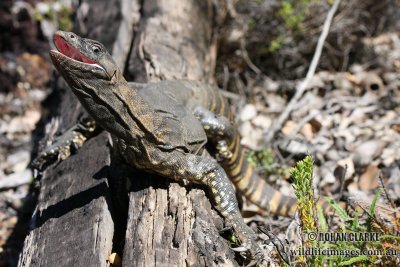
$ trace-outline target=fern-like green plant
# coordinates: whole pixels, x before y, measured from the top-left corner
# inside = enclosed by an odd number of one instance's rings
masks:
[[[313,176],[313,160],[311,156],[306,156],[303,160],[299,161],[294,168],[292,168],[290,172],[293,180],[293,185],[295,193],[297,199],[297,203],[303,228],[307,232],[313,232],[317,230],[316,227],[314,212],[315,202],[312,184]]]
[[[341,233],[358,233],[362,234],[369,233],[379,233],[379,240],[353,242],[345,240],[333,241],[325,240],[321,241],[317,239],[312,241],[306,239],[302,245],[304,249],[311,248],[316,248],[320,251],[332,252],[328,255],[319,254],[315,255],[299,256],[295,263],[306,266],[374,266],[379,263],[379,266],[397,266],[400,262],[398,255],[393,257],[394,252],[400,253],[400,237],[386,231],[384,227],[379,227],[376,220],[377,208],[377,202],[380,197],[382,192],[378,191],[375,195],[371,204],[367,210],[361,209],[356,210],[354,214],[350,214],[338,203],[328,196],[323,199],[329,202],[334,211],[337,218],[335,228],[329,225],[321,208],[315,200],[313,192],[312,182],[313,174],[313,160],[311,156],[308,156],[300,161],[290,171],[292,176],[300,218],[300,225],[304,233],[322,233],[326,232]],[[361,215],[367,213],[368,218],[360,221]],[[373,255],[365,255],[366,252]]]

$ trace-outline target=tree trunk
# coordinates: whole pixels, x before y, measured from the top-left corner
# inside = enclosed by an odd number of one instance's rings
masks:
[[[108,143],[109,134],[104,132],[90,140],[74,155],[57,165],[49,167],[43,174],[37,208],[32,221],[32,228],[25,242],[18,266],[107,266],[106,258],[114,251],[122,253],[123,266],[229,266],[236,265],[229,243],[220,236],[217,230],[223,227],[223,220],[212,207],[203,188],[182,185],[165,178],[142,173],[130,174],[132,189],[129,194],[129,205],[126,228],[121,239],[117,234],[120,229],[117,207],[109,186],[114,169],[109,168],[111,155]],[[214,16],[211,1],[185,0],[149,0],[143,1],[115,0],[101,1],[87,0],[82,3],[77,16],[78,20],[75,32],[100,41],[110,50],[129,81],[145,82],[163,79],[175,79],[184,78],[207,81],[211,81],[216,50],[212,33]],[[59,118],[61,132],[75,123],[85,113],[66,85],[62,83],[60,90]]]

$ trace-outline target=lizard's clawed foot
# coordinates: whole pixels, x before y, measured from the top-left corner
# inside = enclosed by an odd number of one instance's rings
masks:
[[[258,244],[255,248],[252,244],[248,243],[244,243],[240,246],[235,248],[231,248],[236,252],[239,252],[242,256],[248,260],[248,262],[245,267],[258,266],[262,266],[265,261],[263,252],[259,249]]]
[[[235,237],[240,243],[239,247],[231,248],[235,251],[238,252],[245,258],[249,260],[248,264],[245,266],[263,266],[264,260],[264,252],[256,241],[256,235],[252,229],[241,220],[233,221],[231,225],[232,225],[231,229],[234,233]]]
[[[35,169],[42,171],[50,165],[54,163],[62,161],[66,159],[70,156],[72,152],[80,148],[89,137],[91,137],[96,129],[96,123],[92,120],[85,120],[71,128],[63,134],[55,138],[55,140],[52,145],[49,146],[39,153],[37,157],[32,161],[31,166]]]

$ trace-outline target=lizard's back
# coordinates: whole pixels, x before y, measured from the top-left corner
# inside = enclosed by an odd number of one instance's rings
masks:
[[[263,210],[267,210],[274,214],[287,215],[293,215],[296,209],[295,199],[282,194],[273,188],[263,180],[245,158],[243,147],[240,144],[240,136],[236,130],[232,138],[226,140],[229,150],[233,152],[231,157],[220,162],[237,189],[252,202],[260,206]],[[172,108],[172,111],[179,116],[179,111],[182,107],[186,113],[190,113],[196,105],[200,105],[211,111],[217,116],[224,116],[232,121],[233,116],[229,106],[226,101],[218,91],[218,89],[206,84],[197,81],[185,80],[174,80],[172,81],[162,81],[145,85],[140,90],[141,95],[145,96],[146,101],[151,101],[153,106],[159,106],[165,109],[171,105],[175,105],[179,104],[179,109]],[[194,136],[200,132],[204,135],[205,131],[201,124],[193,122],[193,118],[197,121],[199,120],[191,116],[191,123],[185,125],[195,125],[201,127],[201,130],[193,127],[191,130]],[[158,103],[168,98],[171,99],[169,103]]]
[[[188,97],[186,96],[180,97],[180,94],[172,94],[165,88],[170,88],[166,81],[161,83],[150,83],[139,90],[139,94],[143,100],[147,102],[157,115],[163,118],[163,126],[160,132],[155,132],[156,135],[163,135],[167,137],[171,146],[184,148],[190,153],[199,153],[207,141],[207,137],[202,125],[193,115],[188,109],[182,101]],[[183,87],[181,92],[185,91]]]

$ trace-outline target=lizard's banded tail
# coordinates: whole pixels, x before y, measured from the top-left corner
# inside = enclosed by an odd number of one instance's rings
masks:
[[[251,164],[248,163],[243,148],[240,144],[240,137],[238,133],[232,142],[228,143],[229,150],[232,152],[232,156],[222,164],[225,170],[239,192],[247,198],[251,202],[263,209],[275,215],[287,216],[288,217],[294,216],[297,208],[295,198],[290,196],[284,195],[269,185],[264,179],[259,176]]]
[[[296,201],[295,197],[288,196],[281,193],[272,187],[261,177],[257,173],[251,164],[247,160],[243,148],[240,144],[240,136],[237,134],[233,141],[227,144],[233,155],[222,164],[227,174],[239,192],[243,195],[251,202],[257,205],[262,209],[271,213],[271,214],[289,217],[293,217],[297,209]],[[332,208],[330,204],[321,198],[317,202],[325,213],[331,212]]]
[[[223,155],[224,160],[221,164],[238,191],[250,201],[258,206],[262,209],[276,215],[280,215],[290,217],[294,216],[297,209],[296,201],[295,197],[288,196],[281,193],[269,185],[264,179],[260,177],[251,165],[247,161],[243,148],[240,144],[240,137],[235,125],[233,125],[234,133],[228,138],[222,138],[227,143],[228,149],[231,153],[231,157],[227,158]],[[186,81],[188,88],[193,88],[192,97],[213,113],[217,115],[226,117],[228,120],[233,121],[233,114],[227,102],[219,91],[212,87],[193,81]],[[324,212],[330,212],[332,206],[324,200],[317,201],[321,206]],[[216,143],[218,139],[214,140],[210,138]]]

